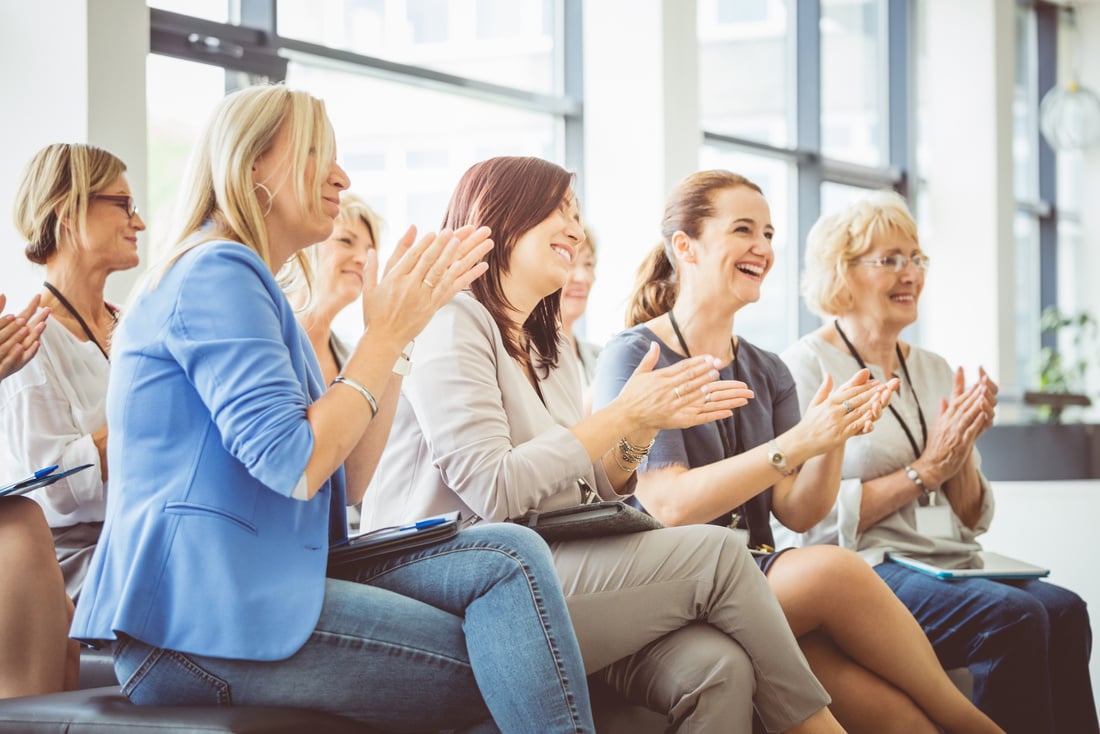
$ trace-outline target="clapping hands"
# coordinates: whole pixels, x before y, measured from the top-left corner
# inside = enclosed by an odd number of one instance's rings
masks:
[[[365,325],[383,324],[394,332],[395,340],[402,344],[414,338],[426,325],[437,310],[486,271],[489,266],[482,260],[493,246],[488,227],[476,228],[472,225],[453,230],[447,229],[425,235],[416,241],[416,227],[410,227],[399,241],[395,251],[386,264],[380,280],[378,258],[375,250],[369,251],[364,271],[363,313]]]
[[[799,424],[800,431],[813,448],[813,456],[841,445],[851,437],[870,432],[900,383],[896,378],[883,383],[870,377],[870,370],[862,369],[834,391],[831,376],[827,375],[808,406]]]
[[[961,367],[956,370],[950,397],[941,400],[940,412],[930,432],[925,450],[921,455],[922,463],[926,463],[925,483],[934,486],[941,484],[957,474],[964,466],[978,437],[993,424],[997,400],[998,386],[980,366],[978,380],[967,389],[964,373]]]
[[[46,320],[50,312],[48,308],[39,308],[41,296],[36,294],[25,309],[17,314],[5,314],[0,317],[0,380],[5,379],[23,367],[33,358],[40,345],[40,337],[46,326]],[[0,294],[0,313],[4,310],[7,303],[5,295]]]

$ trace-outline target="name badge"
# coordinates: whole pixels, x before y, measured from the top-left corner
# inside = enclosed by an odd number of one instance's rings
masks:
[[[953,511],[949,504],[942,504],[917,507],[915,511],[917,533],[929,537],[956,540],[960,539]]]

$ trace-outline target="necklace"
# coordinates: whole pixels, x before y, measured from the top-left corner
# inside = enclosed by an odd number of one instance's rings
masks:
[[[85,334],[95,345],[109,362],[109,356],[107,352],[97,339],[84,319],[76,309],[63,295],[59,290],[47,281],[43,281],[43,285],[78,322]],[[105,307],[116,325],[118,318],[116,311],[108,304],[104,302]]]
[[[895,341],[895,352],[906,380],[909,384],[916,407],[924,445],[927,446],[927,428],[925,418],[915,391],[915,387],[907,367],[906,361],[898,343]],[[916,458],[920,458],[921,450],[910,428],[891,403],[887,403],[887,407],[903,429]],[[839,321],[835,319],[834,324],[836,330],[852,355],[862,369],[868,369],[861,356],[840,326]]]
[[[747,501],[721,518],[729,528],[741,528],[749,533],[749,546],[751,550],[768,553],[774,552],[774,539],[767,521],[753,525],[750,519],[752,512]],[[724,420],[715,422],[723,450],[723,454],[727,458],[738,455],[745,450],[743,443],[744,432],[741,419],[741,410],[735,410],[733,418],[734,424],[734,441],[730,440],[728,423]],[[670,324],[685,356],[689,358],[692,356],[681,331],[673,311],[669,309],[668,313]],[[734,380],[740,381],[740,362],[737,356],[737,345],[731,336],[730,341],[731,351],[733,355],[732,366]]]

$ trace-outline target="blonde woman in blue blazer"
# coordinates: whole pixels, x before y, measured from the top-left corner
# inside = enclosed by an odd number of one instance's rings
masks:
[[[122,690],[137,704],[292,705],[343,714],[387,730],[465,729],[540,732],[593,732],[581,656],[548,550],[534,533],[514,527],[467,530],[446,543],[363,565],[349,582],[325,576],[329,544],[344,537],[345,506],[360,500],[390,428],[400,381],[394,365],[436,309],[486,270],[480,260],[492,246],[486,229],[465,228],[415,240],[410,228],[381,279],[363,295],[367,329],[333,386],[326,390],[316,357],[275,277],[277,271],[331,231],[348,178],[336,162],[333,134],[321,101],[281,86],[256,86],[231,95],[218,107],[189,165],[175,251],[142,285],[115,337],[107,408],[113,476],[105,523],[71,635],[111,645]],[[364,281],[377,281],[377,257],[369,256]]]

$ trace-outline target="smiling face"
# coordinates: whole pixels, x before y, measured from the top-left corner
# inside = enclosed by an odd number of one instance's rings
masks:
[[[592,248],[586,243],[582,243],[571,265],[568,277],[562,291],[561,300],[561,314],[564,327],[570,328],[585,312],[590,292],[595,280],[595,270],[596,260]]]
[[[290,125],[284,122],[280,127],[270,147],[257,158],[253,166],[253,180],[270,191],[271,199],[261,190],[259,194],[260,202],[266,213],[264,217],[270,237],[289,243],[291,252],[326,239],[333,233],[333,223],[339,213],[340,191],[349,186],[348,176],[336,162],[334,150],[330,160],[318,161],[312,153],[303,171],[300,186],[295,186],[293,160],[294,150]],[[313,191],[317,165],[323,165],[325,169],[319,192]],[[319,197],[321,207],[317,210],[307,201],[301,201],[296,190],[300,187],[306,198]]]
[[[774,230],[767,201],[760,193],[746,186],[722,189],[713,198],[713,215],[703,221],[698,239],[691,240],[679,232],[672,243],[681,261],[681,267],[690,272],[691,286],[705,300],[731,304],[736,308],[759,300],[761,283],[775,261],[772,241]]]
[[[570,190],[555,209],[543,220],[518,238],[512,250],[508,264],[508,275],[528,301],[536,302],[562,288],[569,277],[574,263],[577,259],[585,236],[576,199]]]
[[[871,322],[880,327],[898,331],[915,322],[918,315],[918,301],[924,285],[925,271],[908,261],[900,272],[889,266],[879,267],[859,262],[900,254],[908,258],[923,253],[919,246],[909,236],[896,232],[888,232],[876,238],[870,250],[849,264],[847,276],[848,285],[852,299],[850,309],[844,315]]]
[[[328,239],[318,245],[315,290],[319,298],[331,298],[341,308],[355,301],[362,292],[364,285],[364,269],[368,252],[376,247],[369,230],[360,217],[337,219],[332,233]]]
[[[131,191],[125,176],[121,174],[101,190],[90,195],[87,211],[85,234],[85,253],[94,260],[96,265],[104,268],[109,272],[121,271],[136,267],[139,263],[137,234],[145,229],[145,225],[139,214],[135,213],[133,217],[128,215],[126,201],[119,199],[101,197],[131,197]]]

